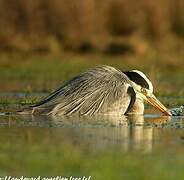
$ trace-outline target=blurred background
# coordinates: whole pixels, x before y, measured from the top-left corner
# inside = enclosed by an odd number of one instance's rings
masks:
[[[166,45],[171,48],[175,48],[179,50],[179,42],[183,40],[184,36],[184,18],[183,14],[184,10],[184,0],[154,0],[142,0],[138,1],[134,0],[79,0],[75,1],[69,0],[40,0],[34,1],[16,0],[0,0],[0,51],[15,51],[41,53],[59,53],[69,51],[82,53],[91,52],[103,52],[113,54],[121,54],[130,53],[140,55],[146,53],[147,49],[153,47],[151,48],[165,49]]]
[[[184,117],[172,118],[160,117],[159,112],[152,109],[145,105],[147,116],[136,117],[135,122],[132,118],[122,121],[112,117],[112,121],[100,118],[95,121],[94,116],[89,120],[78,121],[62,117],[55,120],[46,116],[30,117],[14,115],[8,115],[3,112],[14,112],[26,105],[33,104],[49,94],[64,82],[91,67],[101,64],[111,65],[123,71],[135,69],[143,71],[152,81],[154,88],[154,93],[163,104],[169,108],[175,108],[184,104],[184,0],[0,0],[0,128],[0,177],[8,175],[20,177],[24,175],[36,176],[40,175],[44,177],[56,175],[79,177],[91,175],[91,179],[104,180],[121,179],[165,179],[169,180],[184,179],[183,169],[184,159],[183,153],[184,149]]]
[[[71,0],[39,0],[35,1],[27,0],[0,0],[0,75],[1,91],[49,92],[59,86],[62,82],[87,69],[87,68],[102,64],[112,65],[122,70],[139,69],[146,73],[156,87],[156,93],[159,95],[184,95],[183,86],[184,63],[183,59],[184,55],[184,0],[138,0],[79,0],[75,1]]]

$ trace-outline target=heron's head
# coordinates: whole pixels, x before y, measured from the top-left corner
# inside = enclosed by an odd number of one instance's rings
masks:
[[[149,103],[166,115],[171,115],[171,114],[165,106],[157,99],[153,93],[153,86],[151,82],[146,76],[145,74],[140,71],[136,70],[131,70],[133,71],[124,72],[129,78],[131,81],[131,85],[133,88],[136,94],[137,98],[139,98]]]

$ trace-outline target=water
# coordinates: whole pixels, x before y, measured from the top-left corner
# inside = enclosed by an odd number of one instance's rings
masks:
[[[0,136],[7,141],[12,141],[12,146],[16,141],[15,134],[24,137],[30,135],[32,139],[36,138],[40,141],[47,139],[49,145],[56,141],[63,143],[63,138],[72,145],[79,144],[83,147],[87,145],[89,151],[93,151],[104,150],[110,147],[115,146],[119,148],[124,152],[140,150],[146,152],[153,152],[160,147],[162,147],[167,150],[174,147],[167,145],[171,144],[177,147],[184,148],[184,117],[164,117],[157,115],[151,115],[122,117],[106,116],[82,117],[73,116],[69,117],[50,117],[46,116],[16,115],[1,115],[0,116],[0,127],[1,129]],[[29,138],[27,139],[23,139],[24,143],[29,143]],[[1,133],[6,131],[6,135]]]
[[[2,112],[0,115],[0,176],[10,175],[20,177],[21,175],[30,176],[37,175],[52,176],[60,175],[69,177],[70,175],[75,176],[90,175],[94,179],[120,179],[124,178],[129,179],[150,179],[149,175],[155,180],[155,174],[162,179],[173,179],[177,177],[180,179],[184,177],[183,171],[181,167],[184,162],[183,152],[184,152],[184,116],[172,117],[166,117],[159,114],[151,109],[147,109],[145,116],[121,116],[104,116],[82,117],[73,116],[69,117],[50,117],[46,116],[18,115],[14,114],[6,115]],[[147,173],[146,167],[149,167],[149,173]]]

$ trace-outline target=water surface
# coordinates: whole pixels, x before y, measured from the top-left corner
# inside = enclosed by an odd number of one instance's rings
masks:
[[[37,175],[48,176],[59,175],[68,176],[72,175],[75,176],[90,175],[95,179],[148,179],[154,179],[158,177],[161,179],[175,179],[176,177],[180,179],[184,177],[183,171],[184,157],[184,117],[170,117],[162,116],[151,109],[147,109],[145,116],[88,116],[80,117],[76,116],[66,117],[58,117],[23,115],[12,114],[6,115],[2,112],[0,115],[0,173],[2,176],[7,175],[19,176],[24,175],[30,176]],[[149,174],[147,170],[148,166]]]

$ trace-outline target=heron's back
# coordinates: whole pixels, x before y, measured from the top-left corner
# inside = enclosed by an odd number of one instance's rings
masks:
[[[43,114],[60,115],[69,115],[74,113],[78,113],[80,115],[90,115],[99,113],[100,114],[124,114],[128,109],[131,102],[131,97],[133,94],[129,92],[131,88],[129,84],[129,80],[127,76],[120,71],[112,67],[108,66],[100,66],[89,70],[77,76],[70,80],[43,100],[37,104],[32,106],[30,110],[33,113]]]

